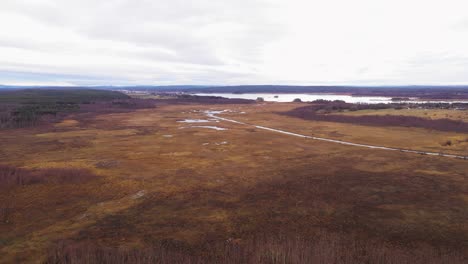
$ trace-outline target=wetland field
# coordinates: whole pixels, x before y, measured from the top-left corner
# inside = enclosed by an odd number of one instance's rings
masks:
[[[459,106],[409,105],[370,107],[340,101],[288,102],[272,102],[214,97],[176,96],[165,98],[134,98],[122,93],[99,90],[14,90],[0,93],[0,263],[466,263],[468,252],[468,110]]]

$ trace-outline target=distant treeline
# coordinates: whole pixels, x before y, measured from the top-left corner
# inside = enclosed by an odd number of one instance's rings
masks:
[[[69,113],[89,113],[96,114],[121,112],[130,111],[137,109],[150,108],[160,105],[179,104],[239,104],[256,103],[252,100],[240,99],[230,99],[213,96],[197,96],[186,94],[179,94],[167,93],[168,99],[143,99],[133,98],[123,93],[115,91],[90,89],[26,89],[24,90],[0,90],[0,128],[21,128],[35,126],[40,124],[53,122],[59,120]]]
[[[108,90],[150,91],[159,92],[192,92],[235,93],[330,93],[349,94],[359,96],[379,96],[398,97],[402,98],[409,97],[416,97],[424,99],[468,99],[468,85],[438,85],[434,86],[428,85],[392,86],[348,86],[344,85],[340,86],[314,85],[308,86],[286,85],[248,85],[226,86],[192,85],[179,85],[153,86],[96,86],[95,89]],[[0,86],[0,89],[18,89],[22,87],[8,86]],[[72,87],[61,87],[63,91]],[[39,87],[42,89],[47,89],[47,87]],[[30,88],[34,88],[32,85]]]
[[[422,109],[420,108],[429,109],[451,109],[468,110],[468,103],[448,103],[444,102],[432,103],[401,103],[397,102],[393,103],[379,103],[375,104],[355,103],[346,103],[345,101],[339,100],[330,101],[330,100],[319,99],[309,103],[310,107],[316,110],[322,110],[327,113],[347,111],[371,110],[390,109],[394,109],[398,110],[403,109]]]
[[[0,104],[38,104],[45,103],[80,104],[91,103],[95,101],[122,99],[127,99],[130,97],[120,92],[113,91],[90,89],[77,89],[71,88],[69,89],[35,89],[13,90],[0,91]]]
[[[251,104],[255,103],[255,100],[230,98],[226,98],[218,96],[200,96],[188,94],[183,94],[163,93],[158,93],[170,98],[165,100],[165,103],[176,104],[181,103],[185,104],[185,103],[208,104]]]
[[[184,92],[227,93],[329,93],[348,94],[358,96],[381,96],[407,98],[412,97],[416,97],[424,99],[468,99],[468,85],[445,85],[433,86],[429,85],[397,86],[348,86],[344,85],[340,86],[314,85],[308,86],[286,85],[242,85],[232,86],[186,85],[173,85],[159,86],[144,85],[140,86],[95,86],[94,89],[105,90],[118,90],[137,91],[160,92]],[[15,91],[15,89],[20,89],[25,87],[7,86],[0,86],[0,90],[6,90]],[[80,89],[77,87],[55,87],[60,90]],[[47,89],[47,87],[37,87],[31,86],[30,88],[37,88],[32,90],[40,90]],[[82,87],[81,90],[85,90],[86,87]]]
[[[47,119],[55,119],[61,114],[67,113],[79,110],[81,105],[104,101],[112,101],[129,99],[129,97],[123,93],[103,90],[83,89],[27,89],[25,90],[12,90],[0,91],[0,128],[17,128],[34,126]]]
[[[443,131],[447,131],[464,133],[468,133],[468,123],[450,119],[435,119],[433,120],[414,116],[392,115],[367,115],[357,116],[334,114],[334,113],[346,110],[352,111],[370,109],[387,109],[391,108],[398,109],[402,109],[405,105],[395,104],[351,104],[340,101],[329,102],[321,100],[306,106],[297,108],[282,114],[309,120],[356,124],[360,125],[381,126],[391,126],[414,127]],[[440,108],[439,104],[428,104],[423,107],[429,108]],[[421,105],[406,105],[408,107],[422,107]],[[452,107],[448,104],[441,106]]]

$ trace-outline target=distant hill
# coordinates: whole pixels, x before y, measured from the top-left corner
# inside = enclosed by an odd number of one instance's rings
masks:
[[[430,99],[468,99],[468,85],[423,85],[401,86],[306,86],[282,85],[248,85],[226,86],[190,85],[176,85],[156,86],[148,85],[126,86],[109,86],[75,87],[20,86],[12,86],[0,85],[0,89],[22,89],[26,88],[45,89],[96,89],[104,90],[129,91],[166,92],[211,93],[326,93],[349,94],[357,96],[377,96],[400,97],[416,97]]]

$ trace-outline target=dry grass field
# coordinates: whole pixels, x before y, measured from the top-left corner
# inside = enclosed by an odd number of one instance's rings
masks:
[[[118,113],[91,115],[70,114],[62,121],[51,126],[0,130],[0,165],[21,168],[24,175],[46,175],[55,169],[85,170],[90,175],[86,181],[32,181],[0,189],[0,263],[33,263],[45,261],[48,253],[61,243],[90,243],[99,246],[123,249],[144,248],[162,244],[197,255],[203,254],[209,245],[230,241],[244,246],[265,233],[310,239],[325,230],[331,234],[351,234],[361,241],[378,241],[417,252],[427,247],[465,253],[468,247],[468,160],[362,148],[306,139],[259,129],[252,126],[211,119],[203,112],[209,110],[231,110],[218,115],[251,124],[265,126],[297,133],[359,143],[462,155],[468,155],[468,134],[404,127],[378,127],[329,122],[310,121],[278,114],[299,107],[301,103],[258,103],[254,104],[178,104]],[[399,114],[467,120],[466,112],[438,110],[398,110]],[[392,114],[394,110],[365,110],[374,114]],[[448,139],[453,143],[449,146],[444,144]],[[4,168],[4,175],[13,174]],[[360,111],[345,114],[360,115]]]

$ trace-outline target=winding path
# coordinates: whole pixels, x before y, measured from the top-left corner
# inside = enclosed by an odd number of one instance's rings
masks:
[[[429,152],[421,151],[406,149],[395,148],[380,146],[364,144],[354,143],[350,142],[319,137],[309,136],[277,129],[261,126],[246,123],[218,116],[216,115],[222,113],[226,111],[205,111],[205,113],[208,117],[224,121],[245,125],[252,126],[256,128],[273,132],[304,138],[335,143],[345,145],[374,149],[378,149],[391,151],[395,151],[425,155],[438,156],[445,157],[462,159],[467,160],[468,156],[457,155],[453,154],[448,154],[433,152]]]

